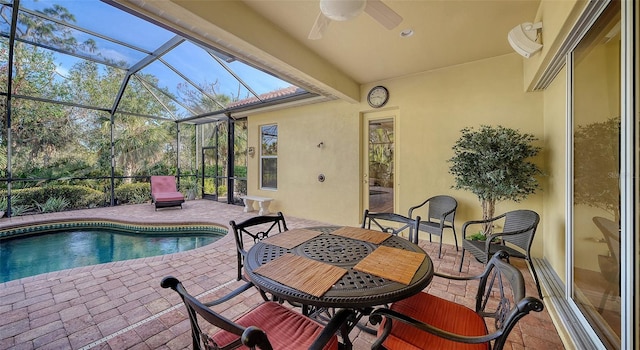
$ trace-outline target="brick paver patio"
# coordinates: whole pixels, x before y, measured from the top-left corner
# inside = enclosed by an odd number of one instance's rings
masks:
[[[164,276],[172,275],[181,280],[189,292],[203,300],[211,300],[230,291],[241,283],[236,281],[236,258],[234,238],[227,235],[211,245],[185,252],[162,256],[103,264],[54,272],[7,282],[0,284],[0,349],[183,349],[191,347],[190,326],[182,303],[175,292],[163,289],[158,285]],[[203,200],[185,202],[184,209],[172,208],[155,211],[151,204],[132,205],[0,219],[0,227],[33,223],[61,219],[111,219],[142,223],[208,222],[228,226],[229,220],[242,220],[256,214],[243,212],[241,207]],[[533,313],[522,319],[510,335],[506,349],[563,349],[563,344],[546,310],[540,313]],[[449,282],[436,277],[426,291],[469,306],[474,305],[473,293],[476,287],[473,283]],[[437,244],[423,240],[419,243],[432,257],[436,271],[451,274],[457,274],[457,263],[460,254],[453,246],[443,245],[443,258],[437,259]],[[262,301],[257,292],[249,291],[232,302],[215,309],[232,318],[243,313]],[[356,328],[350,335],[353,340],[355,349],[368,349],[375,337]],[[536,296],[536,288],[524,262],[515,258],[512,263],[522,270],[527,284],[527,294]],[[285,215],[289,228],[304,227],[331,224],[289,217]],[[484,267],[472,258],[466,258],[462,274],[478,274]]]

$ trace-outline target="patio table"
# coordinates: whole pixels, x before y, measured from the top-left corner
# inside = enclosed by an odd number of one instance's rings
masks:
[[[320,309],[325,308],[347,308],[355,310],[358,318],[352,324],[352,328],[363,315],[367,315],[373,307],[394,302],[421,292],[431,281],[434,273],[432,261],[426,252],[417,245],[403,238],[385,233],[357,228],[349,228],[365,235],[361,236],[338,235],[343,227],[334,226],[304,228],[305,233],[309,239],[292,247],[285,244],[276,245],[276,237],[288,232],[293,237],[297,232],[286,231],[274,236],[273,244],[269,243],[270,238],[256,243],[246,254],[244,268],[247,276],[258,288],[280,299]],[[330,277],[328,291],[314,295],[268,277],[269,273],[261,273],[261,267],[274,262],[280,258],[300,264],[299,260],[324,263],[325,267],[332,269],[331,273],[322,272]],[[401,275],[401,268],[405,260],[409,257],[423,257],[418,261],[409,262],[415,266],[415,272],[408,276],[405,283],[396,281],[395,275]],[[391,256],[391,261],[380,261],[380,264],[359,264],[373,253],[383,253],[391,250],[395,255]],[[379,265],[392,269],[391,278],[385,278],[376,274],[364,272],[367,267]],[[335,268],[344,269],[343,273],[336,277]],[[305,268],[301,265],[296,267],[303,272]],[[372,233],[371,239],[367,238],[367,233]],[[309,230],[317,233],[309,235]],[[295,256],[305,258],[296,260]],[[306,276],[303,278],[314,278],[314,276]]]

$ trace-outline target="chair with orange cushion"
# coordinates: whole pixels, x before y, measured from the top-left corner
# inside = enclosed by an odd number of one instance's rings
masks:
[[[423,292],[393,304],[388,308],[377,308],[369,318],[372,324],[380,324],[378,331],[378,338],[371,349],[491,349],[498,350],[502,349],[509,334],[519,320],[532,311],[539,312],[543,310],[543,303],[535,297],[525,297],[525,287],[523,277],[519,270],[505,261],[509,254],[504,251],[499,251],[490,259],[482,275],[471,277],[449,276],[437,273],[434,275],[453,280],[479,280],[479,286],[476,296],[475,310],[448,300]],[[494,320],[493,331],[489,332],[485,319]]]
[[[317,322],[278,303],[269,301],[261,304],[233,321],[212,310],[210,306],[217,305],[227,302],[253,286],[253,283],[247,283],[224,297],[213,302],[203,303],[187,292],[180,281],[174,277],[168,276],[163,279],[160,285],[164,288],[171,288],[179,294],[187,309],[191,325],[193,350],[228,349],[233,349],[243,346],[253,349],[257,348],[265,350],[272,349],[337,349],[345,344],[339,343],[336,333],[345,329],[343,325],[352,317],[353,311],[345,309],[337,313],[325,327]],[[206,321],[220,330],[210,335],[205,329],[210,326],[201,327],[199,319]],[[348,347],[352,346],[345,334],[341,334]]]
[[[155,209],[166,207],[179,206],[182,208],[182,204],[186,200],[183,194],[177,190],[176,180],[174,176],[151,176],[150,178],[151,194],[153,203],[155,203]]]

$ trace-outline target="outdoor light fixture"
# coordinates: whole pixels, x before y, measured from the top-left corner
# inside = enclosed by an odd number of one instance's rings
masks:
[[[366,0],[320,0],[320,9],[323,15],[332,20],[339,21],[345,21],[356,17],[364,11],[366,4]]]
[[[534,24],[526,21],[526,23],[520,24],[513,28],[508,34],[508,40],[512,48],[519,54],[528,59],[533,54],[541,49],[544,46],[536,41],[538,37],[538,32],[542,27],[542,22],[538,22]]]

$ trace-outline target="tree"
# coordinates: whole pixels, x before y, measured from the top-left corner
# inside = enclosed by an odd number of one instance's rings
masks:
[[[452,188],[467,190],[475,194],[481,202],[484,219],[492,218],[495,213],[495,202],[505,200],[512,200],[517,202],[536,192],[539,186],[536,176],[542,174],[541,170],[534,164],[526,160],[537,155],[541,149],[530,144],[537,138],[530,134],[522,134],[516,130],[499,126],[494,127],[483,125],[477,132],[471,128],[465,128],[461,130],[462,135],[453,147],[454,155],[449,161],[451,165],[449,172],[454,176],[455,184]],[[483,227],[484,235],[492,233],[493,226],[488,224]]]

